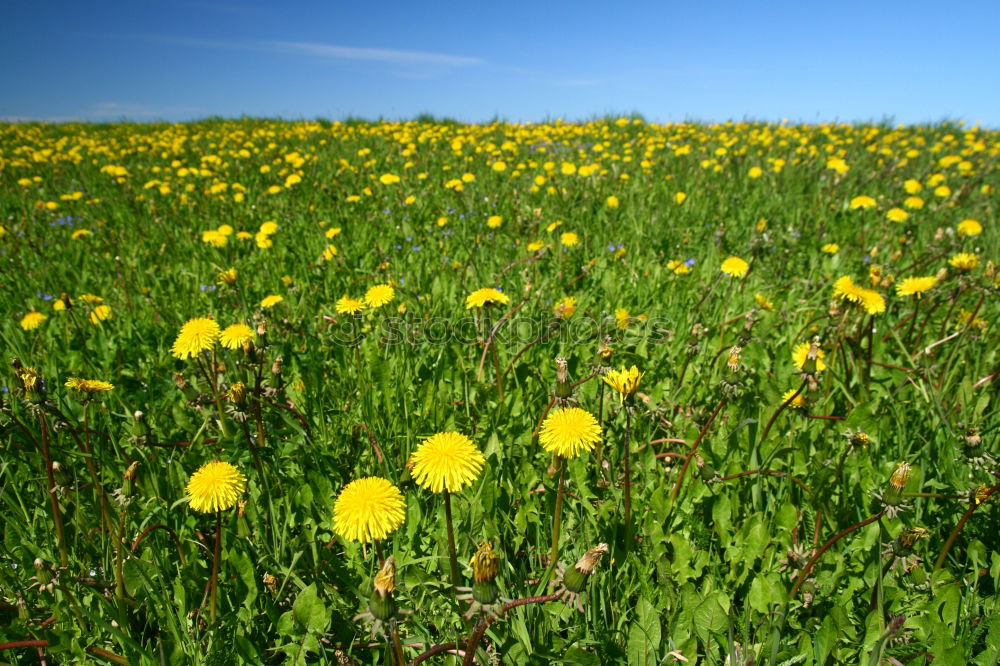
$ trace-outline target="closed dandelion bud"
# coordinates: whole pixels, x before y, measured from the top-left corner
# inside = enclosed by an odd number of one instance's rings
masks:
[[[603,361],[609,361],[613,353],[613,348],[610,344],[610,342],[606,337],[599,345],[598,350],[598,354],[599,358]]]
[[[974,493],[974,500],[976,505],[980,505],[989,499],[990,495],[989,489],[985,483],[976,489]]]
[[[928,530],[920,527],[912,527],[903,530],[898,537],[898,541],[907,548],[912,549],[916,542],[920,539],[929,536]]]
[[[245,400],[247,392],[247,387],[243,382],[238,382],[231,385],[227,391],[226,396],[230,403],[234,405],[241,405]]]
[[[491,544],[487,542],[481,542],[470,563],[473,569],[473,578],[472,597],[475,602],[484,605],[490,605],[496,602],[499,597],[499,592],[495,582],[499,569],[499,557],[494,551]]]
[[[374,579],[373,591],[368,603],[369,611],[376,620],[384,622],[394,619],[399,611],[394,598],[395,579],[395,557],[389,556]]]
[[[741,349],[739,346],[735,346],[730,349],[726,363],[727,369],[731,372],[736,372],[739,370]]]
[[[569,377],[567,360],[561,357],[556,359],[556,378],[557,382],[555,395],[559,398],[568,398],[572,393],[572,388],[570,384]]]
[[[819,342],[818,338],[814,338],[810,345],[806,355],[805,361],[802,366],[801,370],[803,374],[812,376],[816,374],[818,370],[819,350]]]
[[[903,500],[903,491],[912,472],[911,466],[908,463],[904,462],[898,465],[889,478],[888,487],[884,495],[884,501],[891,506],[899,505]]]
[[[578,594],[582,592],[585,588],[590,576],[592,576],[601,558],[608,550],[608,545],[603,543],[589,550],[577,561],[575,565],[566,571],[563,580],[564,587],[571,593]]]
[[[129,466],[124,474],[124,479],[127,481],[134,481],[139,463],[139,461],[133,461]]]
[[[271,370],[271,375],[280,375],[282,371],[283,367],[283,358],[279,354],[275,359],[272,365]]]
[[[174,374],[173,378],[177,387],[181,390],[185,397],[189,402],[194,402],[198,397],[198,391],[191,385],[187,381],[183,374],[179,372]]]

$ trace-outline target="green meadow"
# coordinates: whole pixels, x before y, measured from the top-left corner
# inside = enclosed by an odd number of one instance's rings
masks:
[[[1000,463],[997,458],[1000,319],[998,131],[966,126],[653,124],[631,117],[578,123],[465,125],[428,118],[404,123],[209,120],[192,124],[0,125],[0,550],[0,662],[15,664],[926,664],[1000,664]]]

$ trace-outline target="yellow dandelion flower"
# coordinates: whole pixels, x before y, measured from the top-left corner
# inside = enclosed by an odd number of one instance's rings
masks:
[[[795,409],[800,409],[805,408],[808,404],[806,397],[801,392],[788,404],[788,408]],[[797,389],[790,389],[782,395],[781,404],[783,404],[790,400],[796,393]]]
[[[577,306],[575,298],[571,296],[562,299],[555,304],[553,308],[553,312],[558,319],[568,319],[575,313]]]
[[[730,256],[722,262],[720,269],[722,272],[732,277],[740,278],[746,275],[749,269],[749,264],[744,260],[735,256]]]
[[[335,237],[341,233],[342,229],[339,227],[334,227],[329,229],[325,232],[325,236],[327,239],[331,239]]]
[[[258,233],[263,234],[268,236],[276,233],[280,229],[277,223],[273,221],[266,221],[261,224],[259,228]]]
[[[387,480],[379,477],[367,477],[352,481],[340,491],[334,506],[334,531],[344,539],[364,543],[384,539],[402,525],[405,519],[405,500],[397,487]]]
[[[861,302],[863,288],[853,282],[853,279],[849,276],[843,276],[834,281],[834,290],[833,297],[849,301],[855,303]]]
[[[850,208],[851,210],[874,208],[877,204],[874,198],[866,195],[859,195],[850,200]]]
[[[352,297],[345,295],[336,302],[335,307],[337,313],[352,315],[364,309],[365,305],[364,301],[360,299],[356,299]]]
[[[412,470],[413,477],[417,485],[436,493],[444,491],[455,492],[472,483],[478,476],[485,461],[484,456],[465,435],[455,432],[445,432],[436,434],[427,439],[414,451],[409,460],[408,465]]]
[[[241,348],[245,350],[249,348],[254,336],[254,332],[252,328],[243,323],[238,323],[229,326],[220,332],[219,341],[222,346],[229,349],[236,349]]]
[[[115,388],[113,384],[100,380],[91,380],[71,377],[65,382],[64,386],[71,389],[86,393],[108,392]]]
[[[262,233],[258,233],[254,236],[257,247],[262,249],[266,249],[273,246],[273,242],[269,236],[269,235]]]
[[[619,207],[619,199],[615,196],[610,196],[606,198],[606,203],[608,207],[613,209]]]
[[[492,304],[505,304],[509,303],[509,298],[506,294],[499,290],[494,288],[482,288],[473,292],[467,297],[465,305],[467,309],[478,307],[480,308]]]
[[[537,240],[531,242],[527,244],[526,249],[529,252],[536,252],[540,250],[544,247],[544,242]]]
[[[246,488],[246,478],[236,467],[226,462],[215,460],[202,465],[189,479],[186,489],[187,496],[192,509],[204,513],[209,513],[226,510],[234,506]]]
[[[391,173],[386,173],[379,176],[379,181],[384,185],[390,185],[395,184],[400,182],[400,178],[396,175]]]
[[[560,242],[563,246],[567,247],[571,247],[577,245],[579,241],[579,237],[577,233],[573,232],[563,232],[560,237]]]
[[[682,191],[677,191],[674,196],[674,200],[677,205],[682,205],[688,197],[686,193]]]
[[[907,194],[914,195],[922,190],[922,184],[918,180],[914,179],[909,179],[904,182],[904,188]]]
[[[904,222],[909,218],[909,214],[903,208],[893,207],[887,211],[886,218],[890,221],[898,223]]]
[[[261,300],[260,305],[261,308],[268,309],[273,307],[283,301],[283,297],[279,295],[272,295],[267,296]]]
[[[47,316],[41,313],[34,311],[28,311],[21,319],[19,323],[20,326],[23,330],[28,331],[38,328],[47,318]]]
[[[757,166],[754,166],[749,169],[747,174],[750,179],[755,179],[760,178],[763,174],[763,169]]]
[[[771,312],[775,311],[775,307],[773,303],[769,300],[761,293],[755,293],[754,295],[755,301],[759,307],[760,307],[764,310]]]
[[[903,279],[896,287],[896,293],[900,296],[907,296],[915,294],[919,297],[933,287],[938,280],[934,275],[929,277],[913,277]]]
[[[237,277],[237,272],[235,268],[230,268],[217,274],[217,284],[222,285],[222,284],[231,285],[235,284]]]
[[[103,321],[111,319],[113,315],[111,308],[106,305],[96,305],[90,313],[90,319],[91,323],[96,325]]]
[[[390,302],[394,299],[394,291],[393,287],[387,284],[381,284],[370,287],[364,295],[364,300],[367,306],[374,308],[380,307]]]
[[[979,221],[972,219],[965,219],[958,223],[957,227],[957,231],[960,236],[976,236],[982,233],[982,226]]]
[[[213,229],[202,232],[201,241],[214,247],[219,248],[223,247],[227,244],[228,240],[227,236],[218,232],[217,230]]]
[[[323,261],[329,261],[333,259],[338,253],[336,246],[332,244],[328,244],[320,256]]]
[[[549,414],[543,423],[539,436],[539,441],[546,451],[568,458],[575,457],[583,451],[590,451],[601,438],[600,426],[594,416],[585,410],[574,407],[557,409]]]
[[[211,349],[219,337],[220,327],[212,318],[195,318],[187,321],[182,327],[171,349],[171,354],[180,359],[185,359],[193,357],[202,352]]]
[[[797,369],[801,370],[805,364],[812,344],[808,342],[802,342],[793,349],[792,356],[794,364]],[[822,372],[827,367],[824,361],[825,353],[822,349],[819,349],[816,361],[816,372]]]
[[[634,364],[630,369],[610,370],[603,378],[604,382],[613,388],[619,395],[620,402],[633,395],[638,388],[641,379],[644,373],[639,372]]]
[[[617,329],[623,330],[627,329],[630,323],[630,314],[626,308],[617,308],[614,313],[614,316],[616,320]]]
[[[666,265],[667,269],[672,271],[675,274],[681,275],[690,273],[690,267],[682,261],[678,260],[669,260]]]
[[[869,314],[877,314],[885,312],[886,306],[884,297],[878,292],[874,290],[861,287],[859,296],[861,304]]]
[[[906,198],[903,203],[904,207],[913,210],[918,210],[924,208],[924,202],[922,198],[916,196],[912,196]]]
[[[497,228],[501,226],[503,220],[502,216],[494,215],[488,217],[487,222],[487,226],[490,228]]]
[[[821,252],[829,254],[835,254],[839,251],[840,247],[837,243],[829,243],[822,246]]]
[[[979,259],[977,255],[970,253],[958,253],[950,258],[948,263],[953,267],[959,270],[966,271],[970,271],[976,268],[979,263]]]
[[[933,194],[937,197],[941,198],[945,198],[949,197],[953,193],[950,187],[946,185],[939,185],[933,190]]]

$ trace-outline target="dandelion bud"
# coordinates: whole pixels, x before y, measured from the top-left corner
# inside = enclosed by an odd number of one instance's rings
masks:
[[[241,382],[236,382],[230,386],[226,393],[226,396],[230,403],[234,405],[240,405],[245,401],[247,390],[247,386]]]
[[[739,346],[735,346],[730,349],[726,364],[727,369],[731,372],[736,372],[739,370],[741,349]]]
[[[904,488],[912,472],[911,466],[908,463],[904,462],[899,464],[890,477],[889,482],[890,486],[894,489],[900,491]]]
[[[124,479],[129,482],[134,481],[139,463],[139,461],[133,461],[129,466],[124,474]]]
[[[283,367],[283,358],[279,354],[275,359],[272,365],[271,370],[271,375],[280,375],[282,371]]]
[[[604,361],[608,361],[611,357],[613,353],[613,348],[610,344],[610,341],[607,337],[600,342],[598,349],[598,357]]]
[[[556,359],[556,378],[557,382],[556,389],[556,396],[559,398],[568,398],[572,392],[572,388],[570,384],[569,377],[567,360],[561,357]]]
[[[903,502],[903,491],[912,472],[911,466],[907,463],[903,462],[898,465],[891,475],[888,482],[888,487],[885,491],[883,497],[883,502],[886,507],[887,513],[896,513],[892,510],[900,506]]]
[[[394,599],[395,579],[395,558],[391,555],[385,561],[380,570],[376,575],[373,586],[373,591],[368,603],[369,611],[375,619],[383,622],[391,620],[397,615],[398,607]]]
[[[814,337],[806,354],[805,361],[802,366],[801,370],[804,375],[814,376],[818,372],[819,349],[819,339]]]
[[[964,436],[964,440],[967,446],[971,448],[978,448],[981,444],[982,440],[977,427],[973,426],[968,427]]]
[[[475,602],[484,605],[490,605],[496,602],[499,597],[499,592],[494,582],[499,570],[499,557],[494,551],[491,544],[487,542],[481,542],[470,563],[473,569],[473,578],[472,597]]]
[[[582,592],[586,586],[588,579],[594,572],[601,558],[608,550],[607,544],[602,543],[586,552],[576,563],[573,567],[567,570],[563,580],[564,587],[571,593],[578,594]]]
[[[898,537],[898,541],[907,548],[912,548],[918,539],[929,537],[929,531],[920,527],[912,527],[903,530]]]
[[[858,431],[849,430],[843,434],[848,439],[850,446],[857,448],[867,448],[870,443],[870,436],[866,433],[859,429]]]
[[[985,485],[987,484],[983,484],[976,489],[974,495],[974,500],[976,505],[980,505],[989,499],[990,495],[989,488]]]

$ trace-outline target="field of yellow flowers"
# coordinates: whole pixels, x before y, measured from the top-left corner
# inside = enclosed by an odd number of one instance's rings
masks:
[[[467,125],[430,119],[401,123],[210,120],[192,124],[0,125],[0,339],[6,352],[0,375],[0,661],[18,664],[602,664],[997,664],[1000,659],[1000,464],[997,460],[1000,279],[996,210],[1000,132],[958,125],[650,124],[637,117],[577,123]]]

